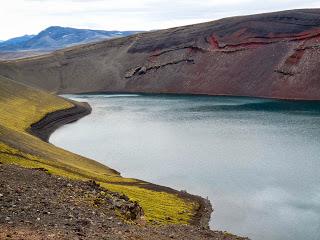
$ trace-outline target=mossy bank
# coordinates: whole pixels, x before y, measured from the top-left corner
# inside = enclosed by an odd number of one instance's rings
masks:
[[[118,172],[93,160],[80,156],[57,147],[47,142],[49,136],[57,127],[76,120],[90,113],[91,109],[87,104],[70,101],[13,81],[4,77],[0,77],[0,158],[2,163],[9,164],[16,164],[28,168],[39,168],[46,169],[49,173],[76,180],[93,180],[99,183],[102,187],[125,194],[132,200],[137,201],[144,211],[146,222],[157,224],[189,224],[207,227],[212,210],[209,201],[189,194],[135,179],[121,177]]]

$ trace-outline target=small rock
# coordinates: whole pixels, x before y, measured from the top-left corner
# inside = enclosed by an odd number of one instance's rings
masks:
[[[81,232],[82,231],[80,227],[78,226],[73,229],[73,230],[77,232]]]
[[[141,68],[138,72],[139,75],[145,74],[147,70],[148,69],[144,66],[142,67]]]
[[[5,219],[6,221],[10,221],[10,217],[6,217]]]
[[[124,201],[129,201],[129,197],[126,196],[126,195],[122,195],[121,194],[120,199],[126,200]]]
[[[39,221],[40,221],[40,220],[39,216],[36,220]]]
[[[0,197],[3,197],[5,195],[1,194],[0,193]]]
[[[80,232],[75,233],[79,236],[84,237],[86,235]]]
[[[72,187],[72,184],[68,183],[67,186],[68,187]]]

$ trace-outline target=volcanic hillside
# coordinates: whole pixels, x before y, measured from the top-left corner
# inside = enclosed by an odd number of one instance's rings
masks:
[[[315,99],[320,100],[320,53],[319,49],[320,31],[320,8],[310,10],[298,10],[239,17],[234,17],[206,23],[138,34],[132,36],[79,46],[62,50],[43,56],[8,62],[0,63],[0,73],[15,80],[58,93],[105,92],[181,93],[249,96],[292,99]]]

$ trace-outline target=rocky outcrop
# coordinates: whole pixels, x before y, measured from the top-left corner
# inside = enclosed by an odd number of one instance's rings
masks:
[[[180,93],[249,96],[274,98],[320,100],[320,70],[319,66],[320,52],[320,8],[310,10],[297,10],[222,19],[217,21],[139,34],[123,38],[116,39],[70,48],[43,56],[8,62],[0,63],[0,74],[4,75],[19,81],[57,93],[108,92]]]

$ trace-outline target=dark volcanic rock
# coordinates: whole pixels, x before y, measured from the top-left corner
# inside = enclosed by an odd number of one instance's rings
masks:
[[[0,74],[28,84],[59,93],[71,93],[103,91],[108,92],[185,93],[198,94],[250,96],[293,99],[320,99],[319,63],[320,53],[320,8],[310,10],[297,10],[222,19],[217,21],[139,34],[127,37],[62,50],[46,56],[15,61],[0,64]]]
[[[78,120],[78,119],[91,113],[91,108],[88,103],[81,103],[73,102],[74,105],[75,106],[71,108],[66,110],[61,110],[50,113],[49,113],[43,118],[39,121],[35,123],[33,123],[29,129],[29,132],[44,141],[48,142],[50,135],[59,127],[65,124],[73,122]]]

